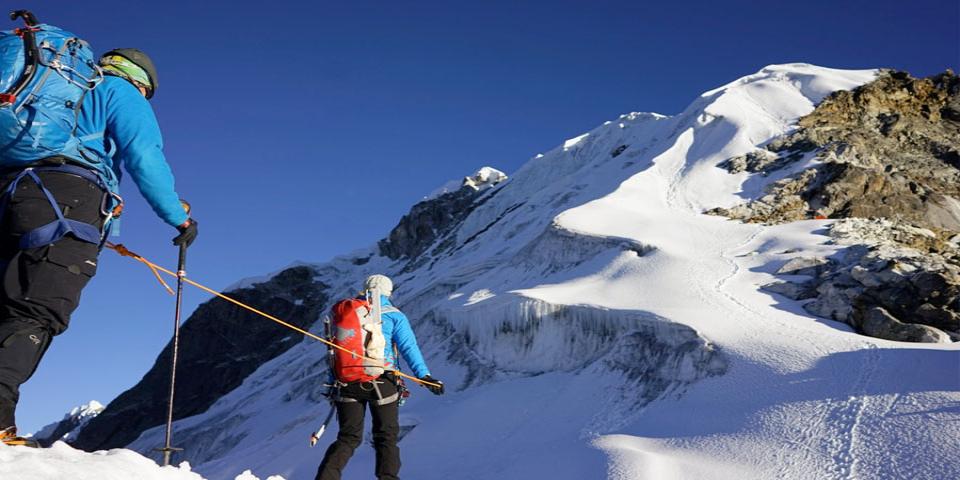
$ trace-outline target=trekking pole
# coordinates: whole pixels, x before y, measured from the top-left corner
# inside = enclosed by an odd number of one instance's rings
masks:
[[[182,295],[184,283],[187,248],[187,244],[181,244],[179,250],[179,255],[177,273],[177,282],[175,306],[174,331],[172,349],[171,373],[165,436],[165,442],[164,446],[161,450],[163,453],[163,466],[170,465],[171,454],[175,451],[181,451],[184,449],[171,447],[174,399],[175,395],[176,368],[178,356],[179,340],[179,329],[181,317],[182,299]],[[180,200],[185,210],[189,216],[190,210],[190,206],[187,202]]]

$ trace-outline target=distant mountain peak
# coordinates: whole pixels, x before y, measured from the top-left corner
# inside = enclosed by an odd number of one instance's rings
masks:
[[[72,408],[61,420],[50,424],[44,427],[32,436],[43,446],[49,446],[57,441],[72,441],[87,424],[92,419],[101,413],[106,407],[96,400],[92,400],[86,404]]]

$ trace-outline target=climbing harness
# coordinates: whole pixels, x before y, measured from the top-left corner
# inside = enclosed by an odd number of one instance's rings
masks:
[[[7,205],[14,197],[19,183],[26,178],[34,182],[43,193],[57,217],[54,221],[25,233],[20,238],[19,248],[22,250],[49,245],[69,234],[82,241],[100,246],[105,240],[111,220],[115,218],[113,211],[122,210],[122,200],[118,195],[112,194],[103,179],[92,170],[69,164],[56,165],[31,167],[23,169],[8,185],[0,197],[0,219],[4,215]],[[105,193],[101,206],[101,213],[108,211],[103,227],[66,218],[52,193],[44,185],[38,173],[55,172],[77,176],[97,185]],[[112,202],[117,202],[115,206],[109,206]]]
[[[399,398],[399,391],[389,396],[384,397],[380,390],[380,386],[384,382],[380,380],[370,380],[372,381],[356,382],[360,389],[366,392],[375,392],[378,400],[374,403],[378,405],[386,405],[398,400]],[[358,403],[359,400],[349,397],[339,395],[339,388],[336,400],[335,401],[345,403]],[[340,387],[344,386],[347,384],[339,385],[337,386]]]

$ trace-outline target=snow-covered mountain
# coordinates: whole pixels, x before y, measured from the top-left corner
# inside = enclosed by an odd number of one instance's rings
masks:
[[[31,436],[41,445],[46,447],[51,445],[55,442],[60,440],[69,441],[75,438],[79,432],[93,418],[103,411],[105,407],[95,399],[86,404],[73,408],[59,421],[47,425]]]
[[[401,423],[410,429],[402,441],[404,478],[427,479],[842,478],[960,478],[957,442],[960,435],[960,349],[957,344],[908,344],[861,336],[845,324],[809,315],[798,302],[761,290],[790,259],[811,255],[825,257],[849,248],[825,235],[832,220],[807,220],[777,225],[749,224],[703,214],[708,208],[731,208],[756,197],[773,178],[717,168],[724,161],[750,153],[791,131],[827,94],[871,82],[878,71],[842,71],[802,64],[774,65],[702,95],[680,114],[627,113],[536,157],[496,186],[448,191],[415,205],[388,237],[374,245],[320,264],[293,267],[309,271],[305,297],[289,291],[281,297],[291,305],[350,296],[366,275],[383,272],[396,280],[395,300],[410,317],[433,374],[448,384],[448,395],[436,397],[419,388],[401,411]],[[248,468],[261,477],[277,474],[289,480],[311,479],[332,433],[311,450],[306,440],[329,409],[322,396],[326,367],[326,348],[309,338],[269,357],[226,394],[203,400],[204,410],[175,422],[175,442],[197,471],[211,479],[230,479]],[[360,447],[344,478],[370,478],[373,467],[373,449]],[[162,442],[162,426],[144,431],[129,447],[147,455]],[[277,277],[238,284],[248,290],[274,281]]]

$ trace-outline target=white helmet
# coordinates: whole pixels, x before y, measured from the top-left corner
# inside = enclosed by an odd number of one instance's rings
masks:
[[[381,274],[374,274],[367,278],[364,284],[364,290],[367,291],[377,289],[382,295],[391,296],[393,288],[393,283],[389,277]]]

